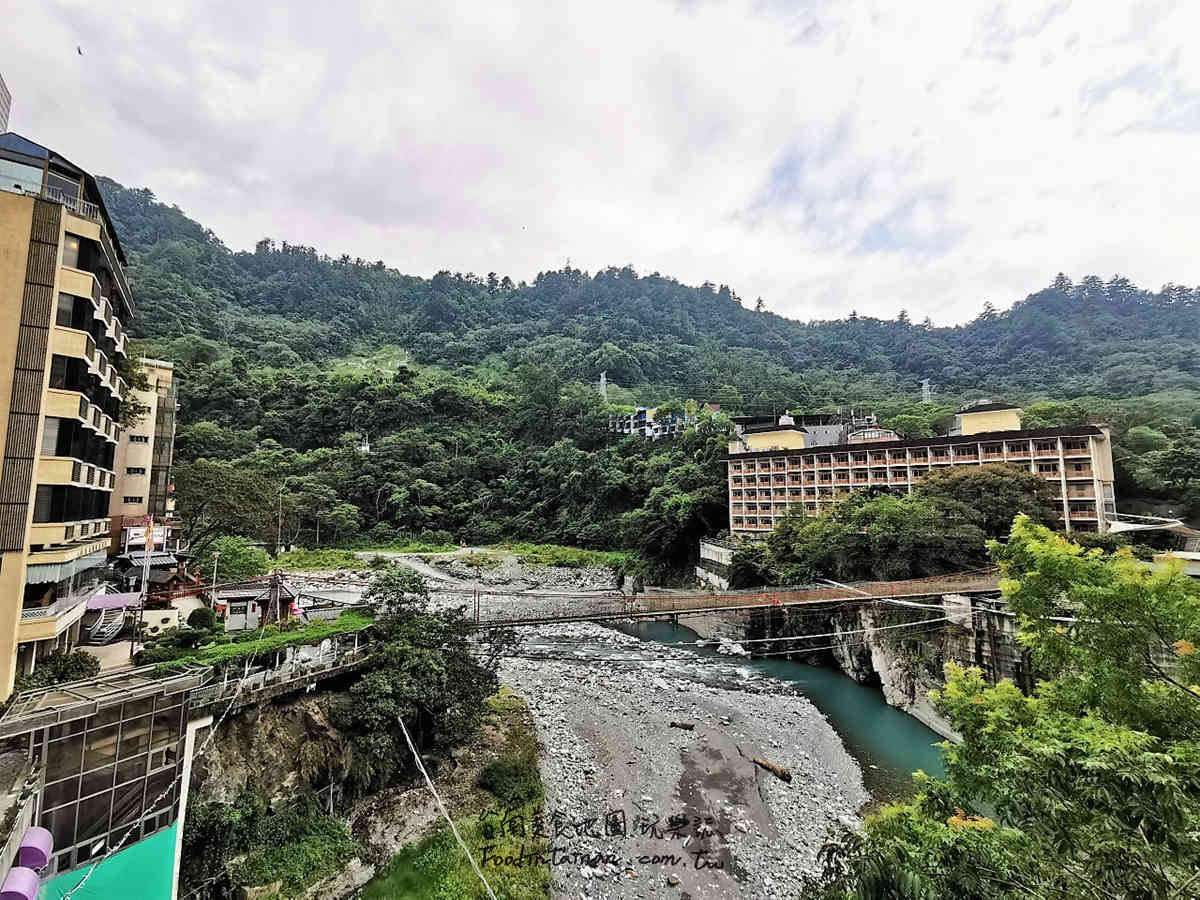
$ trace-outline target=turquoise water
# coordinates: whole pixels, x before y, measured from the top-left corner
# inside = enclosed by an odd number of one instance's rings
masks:
[[[835,668],[817,667],[778,658],[749,659],[728,657],[706,647],[688,647],[694,653],[750,669],[758,674],[793,685],[826,716],[862,769],[864,782],[874,801],[878,803],[910,796],[913,792],[911,773],[919,769],[940,777],[944,772],[939,749],[934,745],[944,739],[915,719],[887,704],[878,688],[859,684]],[[619,630],[647,641],[670,645],[696,641],[698,636],[688,628],[664,622],[641,622],[619,625]]]

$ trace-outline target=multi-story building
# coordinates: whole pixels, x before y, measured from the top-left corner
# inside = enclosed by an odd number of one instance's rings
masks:
[[[684,414],[660,412],[658,407],[638,407],[631,413],[610,415],[609,430],[622,435],[636,435],[653,440],[679,436],[695,421],[694,417],[685,412]],[[704,404],[703,408],[717,412],[721,406],[714,404]]]
[[[0,133],[7,131],[9,118],[11,110],[12,95],[4,81],[2,75],[0,75]]]
[[[116,487],[111,495],[110,510],[112,525],[113,552],[122,552],[145,547],[145,521],[148,515],[154,519],[154,545],[157,550],[173,551],[180,548],[173,521],[174,508],[172,470],[177,408],[177,383],[171,362],[142,358],[138,364],[148,380],[146,389],[131,389],[131,398],[148,411],[141,421],[123,431],[116,455]]]
[[[946,467],[1004,463],[1021,466],[1051,482],[1057,490],[1061,526],[1068,531],[1105,531],[1115,512],[1111,443],[1107,426],[1089,425],[1021,431],[1018,408],[990,403],[963,409],[956,418],[955,434],[931,438],[895,439],[882,428],[878,439],[846,441],[834,444],[810,442],[805,427],[784,416],[776,424],[745,427],[730,443],[727,458],[731,533],[742,537],[770,533],[789,509],[799,509],[813,517],[856,490],[869,488],[907,494],[931,472]]]
[[[4,457],[0,474],[0,699],[10,695],[17,671],[31,672],[39,655],[74,645],[87,600],[94,592],[109,548],[109,498],[115,483],[114,465],[122,405],[128,386],[117,371],[128,350],[124,325],[134,313],[134,301],[124,274],[125,258],[93,177],[54,151],[9,132],[0,137],[0,443]]]

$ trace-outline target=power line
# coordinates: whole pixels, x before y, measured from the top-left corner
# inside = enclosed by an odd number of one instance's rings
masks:
[[[442,815],[448,824],[457,842],[465,854],[475,873],[483,884],[491,900],[497,900],[496,896],[491,887],[476,863],[472,854],[461,837],[453,821],[447,812],[438,792],[428,774],[403,722],[402,717],[396,716],[397,720],[416,764],[432,794]]]

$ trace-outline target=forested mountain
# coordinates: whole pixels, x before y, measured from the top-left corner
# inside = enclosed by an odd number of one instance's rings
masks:
[[[142,314],[135,326],[147,352],[177,361],[183,381],[180,459],[236,460],[294,494],[297,509],[343,508],[342,537],[360,529],[442,530],[471,539],[519,536],[606,545],[650,541],[675,553],[724,519],[720,466],[721,424],[672,447],[613,441],[604,430],[607,412],[593,386],[603,370],[615,385],[609,398],[631,403],[693,398],[721,403],[726,413],[868,407],[916,432],[930,428],[962,400],[991,394],[1023,402],[1077,400],[1032,408],[1052,420],[1106,417],[1124,434],[1137,428],[1130,455],[1192,448],[1200,395],[1200,291],[1170,285],[1157,292],[1142,291],[1123,279],[1070,281],[1064,276],[1002,313],[988,306],[968,325],[942,328],[912,322],[902,310],[891,321],[862,316],[804,323],[754,309],[726,285],[687,286],[660,274],[639,275],[626,266],[589,274],[572,268],[538,274],[531,285],[505,277],[441,272],[428,279],[402,274],[381,262],[320,255],[314,248],[264,239],[253,252],[230,252],[212,232],[152,196],[102,179],[106,200],[132,262],[130,275]],[[1173,488],[1145,465],[1131,463],[1122,473],[1125,486],[1169,496]],[[934,381],[938,404],[918,404],[921,377]],[[369,435],[373,452],[364,460],[350,435]],[[316,528],[297,513],[301,537]]]

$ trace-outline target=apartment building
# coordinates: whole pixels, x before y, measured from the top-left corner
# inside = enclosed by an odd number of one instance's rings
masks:
[[[809,443],[804,427],[785,416],[774,426],[756,426],[730,442],[727,457],[731,533],[741,536],[756,536],[772,531],[789,509],[799,509],[813,517],[856,490],[869,488],[907,494],[929,473],[945,467],[1002,463],[1021,466],[1051,482],[1057,488],[1060,524],[1066,531],[1105,531],[1115,512],[1111,443],[1107,426],[1090,425],[1021,431],[1019,409],[1010,405],[990,404],[964,408],[956,418],[955,434],[932,438],[896,439],[880,428],[880,439],[847,441],[835,444]]]
[[[12,95],[4,81],[2,75],[0,75],[0,133],[7,131],[9,118],[11,109]]]
[[[624,435],[636,435],[653,440],[676,437],[684,433],[688,426],[694,424],[696,417],[685,411],[682,415],[674,412],[660,412],[658,407],[638,407],[630,414],[612,414],[609,418],[609,431]],[[714,412],[720,410],[720,404],[704,403],[701,408]]]
[[[125,257],[93,177],[54,151],[15,134],[0,134],[0,446],[4,449],[0,483],[0,698],[9,697],[17,671],[32,672],[40,655],[74,645],[88,598],[94,594],[109,546],[109,497],[115,486],[114,462],[120,431],[118,421],[128,386],[117,370],[127,352],[128,339],[123,326],[134,314],[134,300],[124,275]]]
[[[179,549],[178,536],[174,523],[174,507],[172,470],[177,408],[177,382],[171,362],[141,357],[137,363],[147,379],[147,388],[130,390],[132,398],[148,411],[141,421],[122,432],[116,455],[116,484],[110,502],[112,553],[139,551],[146,546],[145,519],[150,515],[154,520],[154,546],[156,550],[171,552]]]

